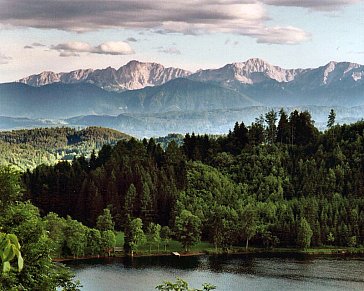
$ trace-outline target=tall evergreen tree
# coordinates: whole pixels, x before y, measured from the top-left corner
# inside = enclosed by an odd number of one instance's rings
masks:
[[[277,126],[276,128],[277,116],[277,111],[276,113],[273,109],[266,113],[265,117],[265,121],[267,125],[267,130],[266,128],[267,134],[267,142],[272,144],[275,142],[276,138],[276,132]]]
[[[290,126],[288,118],[288,116],[284,110],[282,108],[279,113],[280,117],[280,119],[278,123],[277,132],[277,142],[288,144],[290,139]]]
[[[335,125],[336,111],[335,113],[334,109],[331,109],[329,114],[327,124],[327,128],[329,128],[329,129],[333,127]]]

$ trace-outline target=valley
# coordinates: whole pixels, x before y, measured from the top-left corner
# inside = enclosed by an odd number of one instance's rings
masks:
[[[228,64],[218,69],[201,70],[195,73],[176,68],[166,68],[160,64],[132,61],[117,69],[79,70],[66,73],[45,72],[24,78],[17,82],[0,84],[0,130],[9,130],[19,128],[49,127],[62,125],[74,127],[101,126],[115,129],[139,137],[165,136],[169,133],[184,133],[189,132],[219,134],[226,132],[238,120],[250,125],[256,118],[273,108],[276,112],[283,108],[290,111],[297,109],[309,111],[319,129],[324,130],[327,114],[333,107],[337,114],[337,122],[341,124],[354,122],[363,118],[364,95],[364,66],[347,62],[331,62],[321,67],[310,69],[284,69],[270,64],[260,59],[250,59],[245,62]]]

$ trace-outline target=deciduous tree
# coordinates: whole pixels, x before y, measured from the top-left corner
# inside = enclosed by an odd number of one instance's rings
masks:
[[[201,228],[201,220],[197,216],[192,214],[189,210],[182,210],[179,216],[176,217],[175,226],[175,232],[179,241],[180,241],[187,252],[191,246],[200,240]]]

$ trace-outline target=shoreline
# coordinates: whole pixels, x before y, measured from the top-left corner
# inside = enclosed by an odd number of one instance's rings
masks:
[[[209,256],[228,255],[289,255],[322,256],[356,256],[354,255],[363,256],[364,254],[364,248],[316,248],[306,250],[291,248],[285,248],[265,249],[253,248],[246,251],[246,250],[237,249],[228,251],[223,251],[209,250],[185,252],[181,252],[179,256],[173,255],[172,252],[146,253],[137,253],[132,256],[124,253],[114,253],[110,256],[89,256],[75,257],[55,258],[51,260],[54,262],[63,262],[78,261],[96,259],[123,258],[157,257],[163,257],[167,256],[176,257],[185,257],[209,255]]]

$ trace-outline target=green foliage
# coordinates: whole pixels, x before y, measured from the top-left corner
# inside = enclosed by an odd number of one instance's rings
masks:
[[[143,229],[142,230],[143,225],[142,220],[139,218],[132,219],[128,216],[127,223],[125,229],[125,249],[130,249],[131,253],[132,256],[135,251],[137,251],[139,246],[143,244],[146,240],[146,238]]]
[[[279,113],[280,117],[278,124],[277,131],[276,141],[280,143],[289,144],[292,136],[292,130],[291,126],[289,122],[287,113],[282,109],[281,109]]]
[[[156,287],[157,290],[162,291],[207,291],[216,289],[216,286],[206,283],[203,284],[202,289],[198,289],[190,288],[188,283],[180,278],[177,278],[176,282],[172,282],[166,281],[164,283],[157,286]]]
[[[105,251],[105,250],[109,250],[116,246],[116,237],[113,231],[111,230],[101,231],[101,249]]]
[[[331,129],[329,128],[331,128],[335,125],[335,121],[336,115],[335,111],[332,108],[328,117],[327,126],[327,128]]]
[[[4,167],[0,165],[0,214],[7,209],[8,205],[18,200],[21,196],[20,176],[18,172],[13,169],[9,167]]]
[[[107,208],[103,210],[103,214],[97,217],[96,228],[100,231],[105,231],[109,230],[113,231],[114,229],[114,224],[112,216],[109,209],[107,209]]]
[[[52,212],[43,218],[43,219],[45,223],[45,228],[48,233],[50,240],[51,256],[57,258],[61,257],[63,253],[63,247],[65,243],[65,237],[64,233],[66,225],[66,220],[63,218],[61,218],[56,214]]]
[[[132,216],[133,214],[134,204],[137,196],[136,189],[134,185],[135,184],[131,184],[126,194],[124,208],[124,212],[127,217],[127,215]]]
[[[87,228],[79,222],[75,220],[73,220],[68,216],[66,220],[66,225],[64,233],[65,234],[66,244],[71,253],[74,257],[78,257],[85,254],[85,249],[87,245]]]
[[[0,202],[8,207],[0,209],[0,229],[4,232],[12,235],[6,235],[1,232],[1,252],[4,274],[0,273],[0,290],[56,290],[56,288],[64,288],[67,290],[78,290],[79,284],[76,282],[72,282],[73,275],[62,265],[53,263],[51,259],[52,247],[52,241],[46,227],[52,228],[51,224],[47,225],[40,217],[38,208],[27,202],[21,202],[22,198],[19,191],[20,189],[19,180],[17,174],[6,169],[0,167],[0,180],[3,186],[0,198]],[[22,272],[14,272],[13,269],[9,270],[9,262],[16,257],[18,260],[18,268]],[[58,237],[55,233],[54,237]]]
[[[2,272],[5,273],[9,272],[11,270],[11,266],[10,264],[12,260],[16,257],[17,257],[17,268],[19,272],[23,269],[23,264],[24,264],[20,249],[21,248],[17,238],[16,235],[12,234],[8,234],[2,233],[0,231],[0,255],[2,263]]]
[[[184,137],[182,134],[168,134],[167,136],[163,137],[159,137],[155,139],[155,142],[161,145],[161,146],[164,150],[168,147],[170,143],[174,142],[177,146],[182,146]]]
[[[115,239],[116,237],[116,242],[115,246],[122,247],[124,246],[124,242],[125,240],[124,236],[124,232],[119,231],[121,232],[116,232]]]
[[[161,240],[161,226],[152,222],[148,227],[147,234],[148,232],[149,240],[152,242],[156,243],[158,247],[158,251],[159,251],[159,247]]]
[[[347,246],[351,237],[356,237],[356,245],[364,245],[364,155],[364,121],[349,125],[335,126],[326,132],[318,132],[309,113],[295,111],[288,114],[281,110],[278,118],[276,112],[271,112],[248,127],[238,122],[227,135],[215,137],[206,135],[187,134],[181,147],[172,140],[164,151],[153,139],[140,141],[135,140],[121,141],[114,147],[106,146],[89,161],[84,158],[77,158],[71,163],[60,163],[52,167],[42,166],[23,174],[22,179],[26,189],[26,196],[45,212],[56,212],[62,217],[69,215],[87,225],[93,227],[97,225],[97,217],[103,214],[103,209],[109,208],[117,231],[129,229],[127,217],[141,218],[146,226],[152,223],[167,226],[174,230],[181,225],[181,212],[188,211],[200,221],[199,237],[214,244],[215,248],[226,250],[236,245],[249,245],[261,247],[286,246],[297,245],[297,239],[300,228],[300,218],[304,216],[312,231],[310,245],[315,247],[327,244],[338,246]],[[327,240],[331,232],[334,241]],[[180,237],[182,230],[174,235]],[[157,246],[151,239],[150,245]]]
[[[189,210],[182,210],[179,216],[176,217],[175,226],[175,231],[177,238],[182,244],[187,252],[191,246],[200,240],[201,230],[201,220],[197,216],[192,214]]]
[[[178,191],[184,187],[185,181],[186,167],[179,149],[174,150],[170,149],[167,155],[159,146],[152,142],[145,144],[132,139],[128,141],[121,141],[113,148],[105,145],[95,160],[91,162],[82,157],[76,159],[71,163],[59,163],[53,167],[43,166],[38,167],[32,172],[25,172],[22,179],[27,186],[27,196],[46,213],[55,212],[64,218],[68,215],[89,226],[95,226],[97,222],[97,217],[103,214],[103,209],[108,208],[115,223],[116,231],[124,228],[128,214],[133,217],[140,217],[147,225],[151,222],[155,222],[161,225],[167,225],[172,217],[172,209],[176,199]]]
[[[309,224],[305,218],[301,218],[298,228],[297,235],[297,245],[300,247],[305,249],[309,247],[311,243],[311,240],[313,233]]]
[[[277,116],[277,112],[273,111],[275,110],[271,110],[265,114],[265,121],[267,124],[266,135],[267,133],[267,141],[270,143],[274,143],[276,139],[276,132],[277,126],[276,128]]]
[[[166,251],[168,245],[172,237],[172,230],[167,226],[163,226],[161,229],[160,233],[160,237],[162,240],[164,244],[164,250]]]
[[[248,249],[248,245],[249,241],[256,233],[257,226],[257,222],[256,211],[254,206],[250,204],[246,205],[239,215],[239,217],[241,225],[242,234],[245,239],[246,243],[246,249]]]
[[[92,228],[87,230],[87,239],[86,252],[87,254],[91,254],[92,256],[100,254],[101,252],[104,248],[104,244],[100,231],[97,229],[92,229]]]
[[[335,237],[334,237],[332,232],[330,232],[327,236],[327,241],[329,245],[330,243],[330,245],[334,243],[335,239]]]
[[[348,246],[351,247],[356,247],[357,245],[357,238],[356,236],[352,236],[348,238]]]
[[[33,169],[41,164],[52,165],[61,160],[67,160],[72,161],[73,158],[83,155],[89,157],[93,149],[100,150],[104,144],[115,144],[118,140],[131,138],[129,136],[115,130],[98,127],[89,127],[85,129],[79,130],[72,128],[63,127],[61,128],[42,128],[7,131],[0,132],[0,165],[11,165],[20,170],[25,171],[28,169]]]

